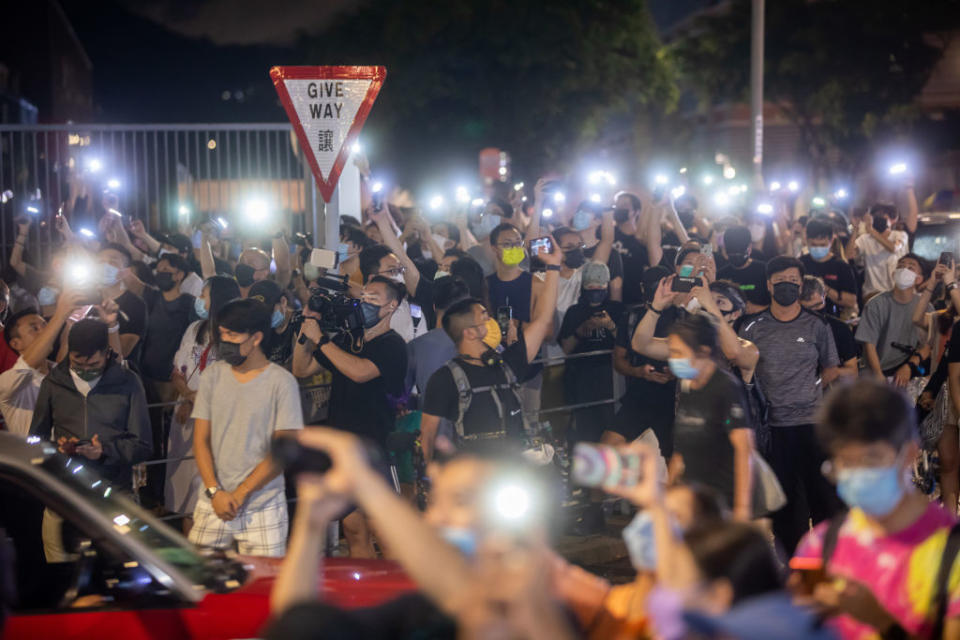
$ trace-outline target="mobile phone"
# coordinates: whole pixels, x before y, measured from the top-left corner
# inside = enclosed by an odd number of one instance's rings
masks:
[[[422,310],[420,306],[414,303],[409,303],[411,317],[417,319],[422,319]]]
[[[693,287],[697,287],[702,286],[703,280],[699,277],[688,277],[678,276],[673,279],[671,286],[671,290],[674,292],[686,293],[691,291]]]
[[[503,336],[507,335],[512,318],[513,318],[511,306],[502,306],[497,309],[497,322],[500,327]]]
[[[531,254],[536,257],[541,253],[550,254],[554,254],[554,245],[552,240],[548,235],[531,240],[530,243]]]
[[[711,243],[705,243],[701,248],[701,254],[708,258],[713,256],[713,247]]]
[[[822,558],[814,557],[794,557],[789,562],[789,568],[800,577],[796,588],[800,595],[812,595],[817,585],[827,581],[828,577],[823,564]]]
[[[575,483],[581,486],[591,487],[634,486],[642,480],[642,457],[636,453],[622,453],[612,446],[586,443],[581,442],[575,445],[573,455],[572,478]]]
[[[69,316],[69,319],[75,323],[83,319],[89,314],[93,307],[94,306],[89,304],[78,308]]]
[[[376,213],[382,211],[384,202],[384,195],[383,190],[375,191],[371,194],[373,209]]]
[[[92,444],[92,440],[88,439],[81,439],[74,443],[73,443],[75,447],[83,446],[87,446]]]
[[[954,263],[954,257],[953,252],[947,251],[943,251],[940,255],[938,263],[943,265],[950,266]]]

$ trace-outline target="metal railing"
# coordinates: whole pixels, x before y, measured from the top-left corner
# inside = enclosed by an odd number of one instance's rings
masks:
[[[0,205],[0,259],[6,264],[16,232],[14,219],[25,212],[26,203],[39,189],[42,199],[28,246],[36,263],[46,259],[55,235],[52,220],[61,203],[68,201],[81,190],[87,188],[89,197],[99,199],[105,187],[117,194],[121,211],[143,221],[148,230],[176,227],[181,204],[189,207],[193,215],[227,215],[238,208],[245,197],[262,197],[281,215],[289,216],[289,230],[312,229],[320,203],[312,175],[302,161],[289,123],[258,124],[158,124],[134,125],[98,124],[34,125],[0,125],[0,192],[11,190],[14,199]]]

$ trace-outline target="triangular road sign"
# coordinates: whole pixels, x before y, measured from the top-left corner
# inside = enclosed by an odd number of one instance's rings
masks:
[[[271,68],[270,75],[282,104],[295,131],[302,149],[311,167],[324,200],[330,201],[344,165],[384,81],[386,70],[384,66],[287,66]]]

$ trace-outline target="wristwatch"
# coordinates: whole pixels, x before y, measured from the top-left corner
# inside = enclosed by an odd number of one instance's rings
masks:
[[[561,271],[561,266],[559,265],[549,265],[549,264],[545,266],[545,270],[548,271],[557,271],[557,272]]]
[[[957,282],[952,282],[947,285],[946,286],[945,288],[947,292],[951,292],[959,286]]]
[[[212,500],[214,496],[217,492],[221,490],[221,487],[217,486],[212,487],[207,487],[204,492],[207,497]]]

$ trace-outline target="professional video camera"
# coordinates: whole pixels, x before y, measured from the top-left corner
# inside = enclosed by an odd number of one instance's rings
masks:
[[[352,298],[345,293],[348,289],[347,276],[341,276],[329,274],[317,278],[315,282],[319,287],[313,291],[307,303],[307,310],[320,315],[317,321],[322,331],[327,334],[335,334],[343,332],[357,334],[363,331],[363,317],[360,305],[360,300]],[[301,335],[299,341],[302,345],[306,340],[305,336]]]

